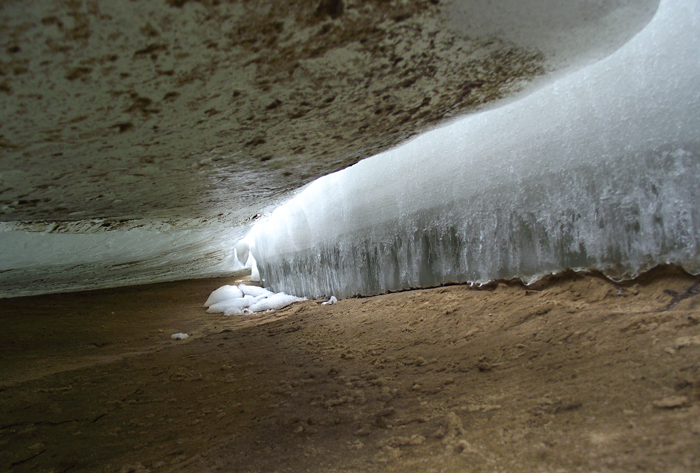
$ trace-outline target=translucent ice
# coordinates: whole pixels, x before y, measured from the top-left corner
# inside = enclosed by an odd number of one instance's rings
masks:
[[[700,272],[700,58],[700,0],[672,1],[662,1],[651,23],[625,45],[606,58],[558,80],[528,96],[504,106],[467,117],[419,137],[398,148],[363,161],[343,171],[319,179],[251,230],[252,252],[265,285],[273,290],[308,296],[374,294],[405,288],[432,286],[450,282],[483,282],[498,278],[520,278],[527,281],[568,268],[596,268],[615,278],[631,277],[660,263],[678,263],[692,272]]]
[[[12,222],[0,222],[0,297],[5,297],[149,283],[201,277],[227,276],[242,269],[230,242],[240,240],[245,234],[247,229],[226,224],[191,229],[169,230],[138,228],[126,230],[98,231],[99,226],[85,220],[83,229],[76,221],[76,233],[25,231],[14,231]]]

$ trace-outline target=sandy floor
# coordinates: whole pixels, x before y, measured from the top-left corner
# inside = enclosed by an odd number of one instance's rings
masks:
[[[457,286],[341,301],[330,307],[311,300],[268,315],[226,318],[205,313],[201,305],[212,290],[233,280],[213,279],[0,301],[0,471],[65,472],[194,472],[473,471],[560,472],[700,471],[700,339],[699,280],[667,267],[622,288],[596,276],[566,276],[534,288],[502,283],[481,291]],[[169,336],[177,331],[191,334],[188,340],[174,342]]]

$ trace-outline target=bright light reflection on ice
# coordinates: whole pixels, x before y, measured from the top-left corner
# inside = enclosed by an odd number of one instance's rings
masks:
[[[679,263],[691,272],[700,272],[700,185],[700,1],[663,1],[649,25],[611,56],[562,78],[524,98],[499,108],[467,117],[338,173],[319,179],[253,229],[249,237],[258,269],[267,288],[308,297],[367,295],[406,288],[432,286],[450,282],[483,282],[498,278],[520,278],[526,282],[568,268],[596,268],[615,278],[631,277],[660,263]]]

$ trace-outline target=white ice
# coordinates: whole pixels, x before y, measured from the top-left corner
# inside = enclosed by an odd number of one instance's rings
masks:
[[[265,296],[265,297],[269,296],[274,293],[262,287],[242,284],[238,286],[244,294],[249,295],[255,297]]]
[[[700,0],[663,0],[650,23],[615,53],[509,104],[461,119],[342,171],[317,180],[252,230],[249,240],[263,283],[273,290],[313,297],[367,295],[405,288],[433,286],[450,282],[484,282],[499,278],[520,278],[527,282],[563,269],[598,269],[615,278],[632,277],[660,263],[677,263],[692,272],[700,272],[700,35]]]
[[[293,296],[283,293],[274,293],[261,287],[243,284],[240,284],[238,287],[229,285],[223,286],[213,291],[204,306],[208,308],[206,313],[223,313],[224,316],[237,315],[241,315],[271,310],[278,310],[291,304],[306,299]]]
[[[228,299],[211,305],[208,308],[206,312],[209,313],[223,313],[226,315],[231,315],[226,313],[227,311],[232,310],[239,310],[242,314],[242,309],[249,307],[252,304],[256,302],[255,298],[249,296],[245,296],[245,297]]]
[[[282,293],[277,293],[259,301],[252,305],[247,309],[251,312],[260,312],[270,310],[278,310],[292,304],[306,299]]]
[[[213,304],[215,304],[232,299],[243,298],[243,292],[236,286],[229,285],[225,285],[213,291],[205,303],[203,307],[209,307]]]
[[[200,277],[214,277],[228,275],[243,269],[235,257],[231,243],[242,238],[246,232],[246,228],[227,225],[169,231],[137,228],[127,230],[95,231],[95,225],[86,220],[87,233],[32,232],[13,230],[13,222],[0,222],[0,298],[46,293],[150,283]]]

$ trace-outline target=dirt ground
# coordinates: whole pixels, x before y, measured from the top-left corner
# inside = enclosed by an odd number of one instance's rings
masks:
[[[700,280],[673,268],[661,268],[623,287],[595,275],[565,275],[533,287],[501,282],[479,290],[459,285],[322,304],[318,301],[301,302],[276,313],[239,317],[206,314],[202,305],[211,291],[232,279],[197,280],[68,294],[0,300],[0,471],[33,472],[423,472],[691,472],[700,470]],[[176,331],[191,335],[181,342],[170,339]]]

